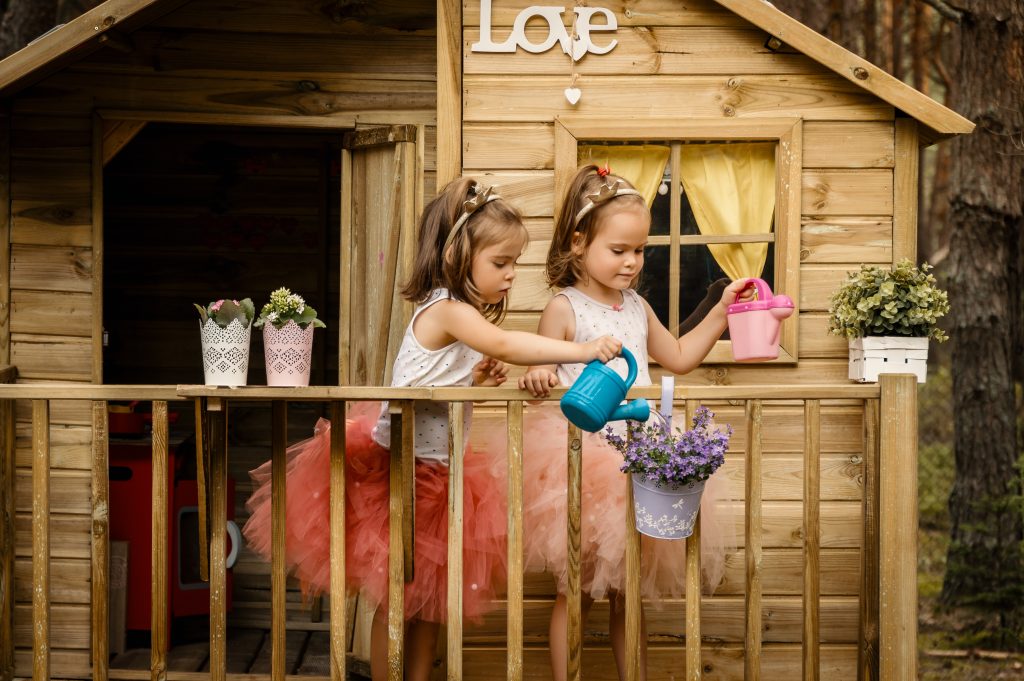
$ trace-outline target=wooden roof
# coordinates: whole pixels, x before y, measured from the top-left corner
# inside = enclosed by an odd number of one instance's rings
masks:
[[[972,122],[811,29],[762,0],[715,0],[717,3],[922,123],[927,129],[921,137],[928,142],[973,131]],[[0,96],[9,96],[54,72],[85,57],[105,44],[118,42],[118,35],[138,28],[183,4],[187,0],[108,0],[101,5],[43,36],[23,49],[0,62]]]

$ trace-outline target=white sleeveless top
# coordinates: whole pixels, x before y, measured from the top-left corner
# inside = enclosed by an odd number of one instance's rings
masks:
[[[573,340],[578,343],[585,343],[606,335],[617,338],[633,353],[638,365],[638,372],[634,386],[651,386],[648,364],[647,342],[648,338],[648,325],[645,307],[639,295],[632,289],[623,290],[623,302],[621,306],[612,306],[596,301],[574,287],[568,287],[556,294],[567,298],[573,309],[575,320],[575,335]],[[580,363],[557,365],[556,374],[562,385],[571,387],[587,365]],[[624,358],[617,357],[607,365],[625,378],[629,372]]]
[[[392,387],[449,386],[472,386],[472,369],[484,356],[459,340],[438,350],[428,350],[422,346],[413,333],[413,326],[418,316],[431,305],[451,297],[447,289],[437,289],[416,309],[404,335],[403,340],[393,366]],[[420,401],[416,403],[415,452],[416,458],[448,463],[448,403]],[[372,432],[373,439],[382,447],[390,448],[390,416],[388,412],[388,403],[384,401],[379,419]],[[471,430],[472,403],[464,402],[465,433]]]

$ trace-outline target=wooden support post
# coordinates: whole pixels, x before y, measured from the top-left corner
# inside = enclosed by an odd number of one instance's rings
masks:
[[[271,624],[271,681],[284,681],[286,673],[286,614],[287,569],[285,560],[286,542],[286,496],[287,402],[283,400],[272,400],[272,422],[271,505],[272,519]]]
[[[402,536],[403,531],[404,501],[402,473],[403,448],[405,444],[403,435],[404,415],[401,404],[393,401],[390,405],[391,429],[389,473],[389,525],[388,636],[388,673],[387,677],[389,681],[401,681],[404,677],[404,554]]]
[[[805,433],[804,453],[803,546],[803,616],[802,665],[804,681],[819,681],[820,675],[819,642],[820,574],[819,570],[820,560],[820,402],[816,400],[806,400],[804,421]]]
[[[459,177],[462,172],[462,74],[463,69],[462,52],[462,3],[457,0],[437,0],[437,158],[436,163],[438,188]]]
[[[199,575],[201,580],[209,582],[209,514],[207,477],[209,468],[209,427],[207,398],[195,398],[193,402],[196,439],[196,467],[197,489],[199,552]]]
[[[412,400],[402,403],[402,428],[401,432],[402,442],[401,474],[402,486],[402,532],[401,536],[403,557],[403,578],[405,583],[410,583],[414,580],[415,568],[414,559],[415,535],[415,404]]]
[[[331,568],[330,637],[330,681],[345,681],[347,674],[346,656],[347,650],[347,615],[345,547],[345,512],[346,506],[345,485],[346,423],[346,403],[341,401],[333,401],[330,406],[331,430],[330,474],[330,564]]]
[[[918,522],[917,483],[917,379],[911,374],[882,374],[880,378],[881,395],[880,410],[880,643],[880,678],[886,681],[912,681],[917,679],[917,530]]]
[[[170,479],[168,445],[168,410],[166,401],[153,401],[152,406],[153,419],[152,424],[151,557],[151,652],[150,681],[167,681],[167,656],[169,641],[168,623],[169,619],[168,605],[169,593],[168,569],[169,559],[168,551],[169,541],[169,495]]]
[[[32,619],[33,643],[33,681],[50,681],[50,595],[49,591],[50,571],[49,529],[50,519],[50,447],[49,432],[50,404],[48,400],[41,399],[32,401],[33,454],[32,471],[33,490],[32,519],[33,614]]]
[[[463,637],[462,616],[463,610],[463,517],[464,431],[464,403],[452,401],[449,405],[449,486],[448,509],[448,569],[447,592],[448,611],[447,640],[447,681],[462,681],[463,669],[462,649]]]
[[[626,579],[625,590],[625,634],[626,656],[626,681],[640,681],[640,672],[642,643],[641,638],[641,620],[642,606],[640,584],[641,558],[640,535],[636,528],[635,508],[631,473],[625,476],[626,493],[625,534],[626,539],[625,548]],[[627,437],[632,437],[627,431]]]
[[[864,535],[861,556],[861,574],[858,667],[858,681],[879,681],[879,550],[879,400],[869,399],[864,402],[864,425],[863,492],[862,508]]]
[[[508,498],[508,538],[507,543],[508,559],[507,616],[507,681],[522,681],[523,675],[523,515],[522,511],[523,495],[523,402],[512,401],[507,404]]]
[[[761,400],[754,399],[747,402],[747,414],[748,438],[746,454],[745,495],[745,534],[746,580],[745,613],[746,620],[744,674],[745,681],[759,681],[761,677],[762,607],[762,587],[761,580],[762,558],[762,449],[761,433],[762,409]]]
[[[15,519],[15,400],[3,398],[0,402],[0,681],[12,681],[14,677],[14,587],[16,534]]]
[[[581,570],[581,507],[582,485],[582,436],[579,428],[570,423],[568,431],[567,514],[567,605],[567,681],[581,681],[582,627]]]
[[[210,681],[226,681],[226,675],[226,519],[226,500],[228,404],[212,398],[208,401],[211,408],[208,412],[209,436],[209,512],[210,522],[209,531],[210,637],[210,650],[209,659]]]
[[[701,596],[702,574],[700,542],[701,544],[701,518],[699,512],[691,535],[686,541],[686,622],[685,626],[686,660],[686,681],[700,681],[703,673],[703,665],[701,651],[702,636],[701,631]],[[691,423],[698,406],[696,400],[687,400],[685,412],[686,416],[686,428]]]
[[[109,561],[110,554],[109,523],[109,468],[108,445],[108,413],[106,401],[93,401],[92,406],[92,495],[91,512],[92,516],[91,555],[91,643],[92,677],[94,681],[107,681],[109,674]]]

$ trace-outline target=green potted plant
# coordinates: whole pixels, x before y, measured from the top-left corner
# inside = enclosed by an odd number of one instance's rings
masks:
[[[325,328],[325,324],[317,317],[317,311],[307,304],[301,296],[291,292],[288,288],[282,287],[270,293],[270,300],[262,309],[258,319],[253,322],[254,327],[263,327],[267,381],[269,386],[308,386],[311,366],[311,353],[314,328]]]
[[[880,373],[914,373],[920,383],[925,381],[929,338],[944,342],[948,337],[938,326],[938,321],[949,309],[947,293],[939,288],[928,263],[916,268],[907,258],[892,267],[862,265],[858,272],[853,272],[840,288],[833,294],[829,310],[829,332],[849,338],[849,378],[861,382],[876,382]]]
[[[250,298],[240,300],[220,299],[205,306],[194,304],[200,316],[200,325],[205,381],[206,385],[232,386],[246,386],[251,331],[254,315],[254,305]]]

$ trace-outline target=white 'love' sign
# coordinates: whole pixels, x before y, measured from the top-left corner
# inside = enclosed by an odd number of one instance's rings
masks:
[[[606,45],[600,46],[593,43],[591,32],[618,30],[616,16],[607,8],[574,7],[577,39],[572,39],[562,19],[565,6],[532,6],[524,9],[517,15],[511,32],[505,42],[495,43],[492,37],[491,14],[492,0],[480,0],[480,40],[471,45],[472,52],[514,53],[518,46],[531,53],[543,53],[559,43],[563,51],[577,61],[587,53],[606,54],[618,44],[614,38]],[[527,22],[536,17],[542,19],[548,24],[548,36],[540,43],[532,42],[526,35]],[[592,21],[595,15],[602,15],[607,23],[594,25]]]

